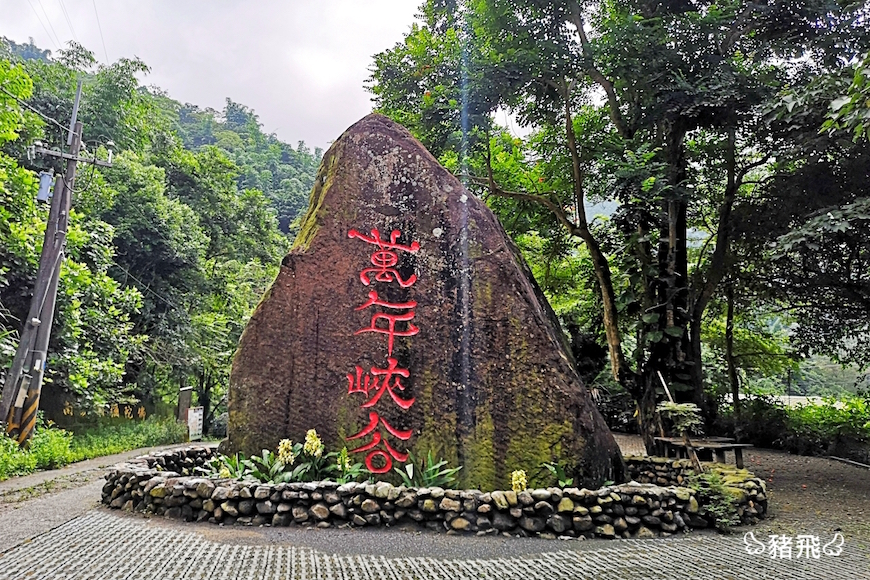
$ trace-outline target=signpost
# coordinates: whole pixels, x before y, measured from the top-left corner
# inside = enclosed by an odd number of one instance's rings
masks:
[[[203,420],[203,414],[204,408],[200,406],[198,407],[193,407],[188,410],[188,420],[187,420],[189,432],[189,441],[202,440]]]

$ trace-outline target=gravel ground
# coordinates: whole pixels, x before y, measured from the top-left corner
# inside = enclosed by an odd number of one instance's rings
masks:
[[[870,542],[870,470],[822,457],[798,456],[779,451],[760,449],[744,450],[745,467],[767,481],[769,493],[769,513],[767,518],[758,525],[738,530],[742,533],[753,531],[758,538],[772,534],[786,535],[815,534],[830,537],[839,530],[850,541],[855,541],[866,549]],[[646,454],[639,436],[614,434],[624,454]],[[734,461],[729,452],[729,460]]]

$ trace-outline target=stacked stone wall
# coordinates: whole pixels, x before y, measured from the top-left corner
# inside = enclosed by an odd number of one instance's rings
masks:
[[[387,483],[351,483],[317,482],[270,484],[195,476],[196,468],[204,466],[214,453],[214,448],[193,447],[144,456],[116,466],[106,475],[107,482],[103,488],[103,502],[111,507],[191,521],[205,521],[230,525],[312,526],[321,527],[343,526],[370,527],[410,524],[449,533],[505,534],[542,537],[639,538],[668,535],[693,528],[704,528],[715,524],[695,490],[678,484],[665,486],[635,481],[594,490],[571,488],[530,489],[523,492],[463,490],[397,487]],[[683,464],[627,458],[627,464],[641,477],[660,477],[669,481],[688,477]],[[746,496],[734,498],[746,522],[762,516],[766,510],[766,497],[751,494],[752,485],[764,492],[764,484],[749,474],[743,482]],[[660,465],[669,465],[667,470],[658,469]]]
[[[765,482],[745,469],[740,469],[733,465],[703,462],[703,465],[707,473],[716,475],[728,494],[734,499],[738,515],[743,523],[755,523],[767,513],[767,495]],[[659,457],[637,456],[624,456],[627,475],[634,482],[666,486],[687,486],[694,477],[694,470],[690,460]]]

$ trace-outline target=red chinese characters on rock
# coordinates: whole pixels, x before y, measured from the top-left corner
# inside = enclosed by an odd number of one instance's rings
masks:
[[[356,330],[355,335],[371,333],[387,336],[387,368],[371,367],[367,373],[359,364],[355,368],[355,373],[347,373],[348,394],[362,393],[366,397],[360,408],[372,409],[380,402],[391,401],[403,410],[407,410],[414,404],[415,398],[404,396],[405,386],[401,381],[410,377],[410,370],[398,367],[398,361],[392,357],[395,337],[407,337],[416,335],[419,331],[418,327],[411,323],[415,316],[416,301],[390,302],[381,299],[376,290],[371,290],[365,303],[358,307],[356,311],[379,307],[383,310],[372,313],[369,326]],[[408,245],[396,243],[401,236],[400,230],[393,230],[388,241],[382,239],[379,230],[373,228],[368,236],[352,228],[348,233],[348,238],[361,240],[376,247],[370,258],[373,267],[364,268],[358,276],[363,285],[370,286],[374,283],[396,283],[403,288],[411,287],[418,279],[415,273],[404,279],[396,267],[399,262],[399,252],[415,253],[421,248],[415,240]],[[371,437],[370,441],[352,450],[351,453],[366,452],[365,462],[367,469],[373,473],[380,474],[390,471],[393,461],[406,462],[409,454],[398,451],[385,436],[389,435],[403,442],[410,439],[413,430],[403,430],[393,427],[375,410],[370,410],[368,425],[355,435],[348,437],[348,441]],[[381,466],[375,465],[374,458],[379,458]]]
[[[410,311],[402,314],[376,313],[372,315],[370,326],[356,331],[356,335],[363,333],[372,332],[387,335],[388,345],[388,355],[392,355],[395,336],[414,336],[419,332],[419,328],[409,322],[415,317],[414,307],[418,304],[414,301],[402,303],[392,303],[380,300],[376,291],[371,291],[369,295],[369,301],[354,310],[359,311],[374,305],[397,310],[406,310]],[[408,322],[406,330],[396,330],[396,322]],[[382,320],[386,322],[386,328],[379,327],[377,323]]]
[[[415,398],[403,399],[397,395],[396,391],[404,391],[405,386],[401,384],[401,378],[407,378],[411,375],[407,369],[397,368],[397,359],[388,358],[388,368],[384,369],[372,367],[369,374],[363,375],[363,367],[355,366],[356,372],[355,378],[352,374],[347,374],[348,384],[348,394],[363,392],[368,400],[360,406],[366,408],[374,406],[385,392],[388,392],[393,401],[402,409],[407,410],[413,405]],[[389,380],[393,379],[392,385]]]
[[[395,243],[402,233],[398,230],[393,230],[390,235],[390,242],[381,241],[379,229],[371,229],[371,236],[366,236],[352,228],[348,234],[348,238],[356,238],[377,246],[380,248],[371,255],[371,262],[374,267],[363,269],[360,274],[360,281],[368,287],[372,282],[371,275],[374,274],[374,280],[380,282],[391,282],[395,281],[403,288],[409,287],[414,284],[417,278],[414,273],[405,281],[394,267],[398,264],[398,253],[394,250],[401,250],[412,253],[416,253],[420,247],[417,242],[413,242],[409,245],[403,245]]]

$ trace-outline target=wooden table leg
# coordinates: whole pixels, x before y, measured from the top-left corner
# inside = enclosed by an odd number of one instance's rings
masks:
[[[735,446],[734,450],[735,457],[735,461],[737,468],[741,469],[744,467],[743,454],[743,449]]]
[[[715,452],[716,457],[716,461],[723,464],[727,463],[726,458],[725,451],[721,449],[716,449]]]

